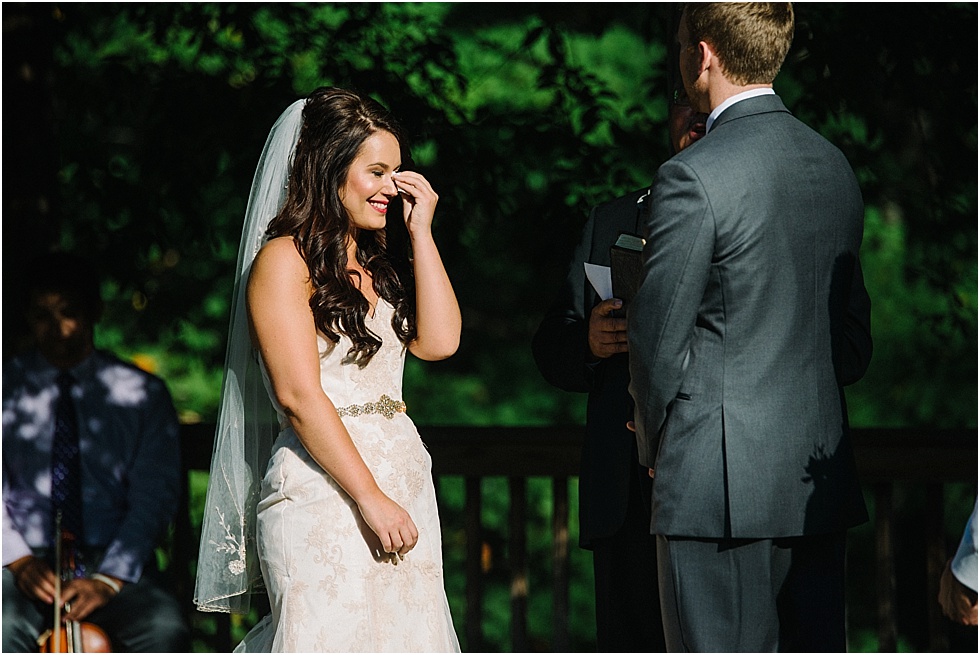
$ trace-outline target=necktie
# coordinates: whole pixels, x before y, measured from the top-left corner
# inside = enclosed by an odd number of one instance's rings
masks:
[[[52,449],[51,478],[52,507],[54,517],[60,516],[60,534],[56,532],[56,538],[62,539],[66,557],[77,565],[75,572],[76,576],[84,575],[80,562],[75,559],[76,545],[81,543],[83,532],[82,509],[81,463],[79,442],[78,419],[72,399],[72,389],[75,383],[73,376],[67,372],[61,372],[58,377],[59,396],[56,404],[54,437]]]

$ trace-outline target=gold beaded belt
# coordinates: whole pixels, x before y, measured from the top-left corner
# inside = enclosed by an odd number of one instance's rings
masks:
[[[395,401],[384,393],[377,402],[371,402],[360,405],[351,405],[339,408],[337,410],[340,417],[353,417],[371,414],[380,414],[388,419],[392,419],[396,413],[404,413],[408,410],[405,401]]]

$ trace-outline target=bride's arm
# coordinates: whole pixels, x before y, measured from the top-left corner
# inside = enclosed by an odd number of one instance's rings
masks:
[[[417,543],[418,531],[408,513],[383,493],[353,443],[332,402],[322,390],[315,324],[309,302],[312,290],[306,265],[289,237],[273,239],[259,252],[253,263],[247,289],[248,310],[253,339],[264,361],[276,399],[286,414],[300,441],[316,462],[355,500],[366,522],[379,537],[386,552],[407,553]]]
[[[461,326],[461,317],[456,297],[432,235],[432,221],[438,197],[426,179],[416,172],[405,171],[394,174],[395,183],[403,193],[406,223],[412,244],[416,293],[416,311],[417,337],[409,346],[409,351],[421,359],[430,361],[444,359],[454,354],[459,345]]]

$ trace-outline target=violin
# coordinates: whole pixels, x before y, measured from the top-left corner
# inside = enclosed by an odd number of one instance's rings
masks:
[[[74,535],[61,530],[61,511],[56,514],[55,565],[55,594],[53,626],[39,636],[37,641],[40,653],[112,653],[111,645],[107,635],[101,628],[91,622],[75,621],[62,622],[61,586],[63,581],[71,578],[75,572],[75,560]],[[65,612],[70,612],[70,603],[64,603]]]
[[[111,645],[107,635],[104,631],[93,623],[76,621],[71,621],[59,628],[56,638],[53,629],[48,629],[39,638],[39,653],[112,653]]]

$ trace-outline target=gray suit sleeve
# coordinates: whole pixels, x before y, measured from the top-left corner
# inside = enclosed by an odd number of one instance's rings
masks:
[[[653,188],[653,195],[643,219],[646,238],[643,278],[639,291],[630,308],[628,331],[630,358],[631,392],[636,405],[637,443],[641,465],[653,466],[659,446],[659,435],[670,405],[679,390],[700,304],[707,284],[714,244],[714,227],[710,209],[701,184],[688,166],[672,160],[659,169]]]

